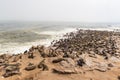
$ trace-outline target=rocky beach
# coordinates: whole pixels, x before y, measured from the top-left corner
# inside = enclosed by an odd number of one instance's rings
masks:
[[[0,57],[0,80],[120,80],[120,32],[108,31],[90,30],[86,30],[78,29],[74,32],[66,33],[61,39],[52,41],[50,46],[47,47],[43,45],[32,46],[29,50],[24,51],[24,53],[14,54],[1,54]]]

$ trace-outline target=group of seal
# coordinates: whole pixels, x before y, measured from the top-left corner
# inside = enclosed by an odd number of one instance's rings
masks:
[[[28,59],[34,59],[35,57],[34,53],[36,52],[34,51],[38,51],[40,56],[38,56],[43,58],[42,62],[41,60],[36,66],[35,64],[30,62],[24,69],[24,70],[29,71],[33,70],[37,68],[42,69],[42,71],[44,71],[49,70],[49,69],[46,63],[45,64],[45,59],[46,57],[49,58],[61,56],[62,57],[53,60],[52,62],[53,64],[57,64],[60,63],[60,65],[69,67],[71,70],[75,65],[76,67],[75,63],[77,63],[77,66],[82,67],[86,64],[86,61],[80,56],[87,53],[88,54],[92,57],[96,58],[96,54],[101,56],[105,58],[103,59],[109,59],[109,56],[120,56],[120,54],[115,54],[118,53],[117,50],[118,49],[116,43],[116,42],[113,37],[113,36],[117,34],[114,34],[114,32],[103,31],[89,30],[81,30],[81,29],[74,32],[68,33],[63,36],[65,38],[58,40],[54,40],[50,46],[48,47],[37,45],[39,46],[32,46],[27,52],[27,50],[22,54],[14,55],[14,57],[13,62],[17,62],[18,60],[23,58],[22,55],[26,55]],[[3,75],[4,77],[8,77],[13,75],[20,74],[20,69],[18,64],[9,64],[9,62],[8,60],[12,57],[13,59],[13,56],[6,57],[6,55],[1,55],[0,58],[0,66],[3,66],[5,73]],[[63,70],[55,69],[54,67],[53,71],[55,72],[64,73],[75,73],[74,70],[69,71],[67,70],[61,71]],[[112,66],[110,63],[109,66]],[[67,68],[62,68],[65,69]]]

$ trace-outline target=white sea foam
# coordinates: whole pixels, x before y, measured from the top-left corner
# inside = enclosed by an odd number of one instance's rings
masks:
[[[58,31],[44,31],[40,32],[34,31],[35,33],[40,34],[53,35],[53,36],[56,35],[62,35],[66,33],[71,32],[76,30],[76,28],[65,28],[65,29]]]
[[[34,33],[41,34],[47,34],[53,36],[51,38],[39,40],[32,42],[22,43],[24,44],[16,43],[12,43],[0,44],[0,52],[1,54],[4,53],[8,53],[6,54],[10,53],[8,54],[14,54],[23,53],[24,51],[29,49],[32,45],[36,46],[37,45],[42,45],[49,46],[53,40],[57,40],[61,38],[64,33],[65,35],[65,33],[74,31],[76,29],[70,28],[69,29],[65,29],[61,31],[46,31],[39,33],[40,32],[36,32]]]
[[[42,40],[31,42],[26,43],[22,44],[18,43],[10,43],[2,45],[0,47],[1,50],[0,51],[1,54],[5,53],[9,54],[7,53],[11,54],[15,54],[22,53],[26,50],[30,50],[29,49],[32,45],[37,46],[38,45],[42,45],[49,46],[51,41],[53,40],[49,39],[45,39],[47,40]]]
[[[88,30],[92,30],[105,31],[119,31],[120,33],[120,26],[112,26],[110,27],[100,27],[92,28],[88,28],[84,27],[83,29],[83,27],[78,29]]]

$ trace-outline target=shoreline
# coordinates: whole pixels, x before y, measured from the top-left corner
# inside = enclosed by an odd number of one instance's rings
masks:
[[[0,55],[0,80],[41,80],[39,79],[46,80],[56,80],[63,79],[72,80],[70,79],[79,80],[79,78],[80,78],[84,80],[105,80],[107,79],[112,80],[116,80],[119,78],[120,56],[120,36],[119,38],[120,33],[117,32],[107,31],[87,30],[85,30],[79,29],[75,32],[66,33],[63,37],[66,37],[60,39],[56,41],[57,40],[52,41],[50,46],[39,45],[33,46],[28,50],[24,51],[24,53],[17,54],[13,54],[9,55],[10,54],[4,54]],[[112,73],[115,72],[116,74]],[[93,75],[95,74],[96,76]]]
[[[63,36],[65,33],[76,32],[77,29],[88,30],[104,31],[109,31],[107,32],[111,31],[116,32],[120,32],[120,30],[119,29],[109,30],[105,29],[107,30],[103,29],[94,29],[90,28],[92,29],[88,28],[90,29],[86,28],[87,29],[83,28],[76,28],[78,29],[74,28],[75,29],[71,28],[67,30],[66,28],[64,33],[62,30],[61,32],[57,33],[56,37],[55,35],[55,31],[54,33],[51,31],[47,33],[47,31],[39,33],[35,32],[38,34],[43,35],[50,35],[51,33],[51,39],[37,40],[33,42],[29,42],[21,45],[22,44],[14,43],[11,42],[11,44],[16,44],[14,45],[6,45],[6,46],[10,46],[5,48],[7,48],[8,49],[3,49],[0,53],[2,54],[6,53],[7,54],[8,53],[13,54],[17,54],[22,53],[26,50],[28,50],[31,46],[42,45],[46,46],[50,46],[50,43],[54,40],[60,40],[58,39],[63,38]],[[4,45],[0,45],[2,46],[6,47]],[[18,51],[19,48],[20,51]],[[8,48],[10,47],[11,47],[12,48]],[[21,48],[24,47],[23,49]],[[54,34],[54,38],[53,36]],[[2,47],[1,48],[2,50]]]
[[[62,38],[65,33],[74,31],[76,29],[70,28],[66,29],[65,28],[63,32],[62,30],[60,31],[48,31],[38,32],[33,30],[32,32],[31,30],[31,32],[41,36],[42,35],[46,35],[44,36],[49,35],[50,36],[48,39],[48,37],[45,39],[40,38],[42,39],[38,39],[34,41],[22,43],[19,43],[19,41],[17,42],[12,42],[6,43],[6,41],[3,45],[2,43],[1,46],[0,46],[2,50],[0,52],[2,54],[6,53],[15,54],[22,53],[26,50],[28,50],[31,46],[42,45],[46,46],[50,46],[50,44],[53,40],[57,40],[61,38]],[[25,47],[25,49],[22,49],[22,47]],[[20,48],[20,52],[18,51]],[[14,33],[13,31],[12,33]],[[19,31],[18,32],[19,34]],[[8,49],[5,49],[6,48]]]

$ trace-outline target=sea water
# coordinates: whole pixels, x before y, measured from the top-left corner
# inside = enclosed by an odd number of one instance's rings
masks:
[[[0,54],[6,53],[13,54],[23,53],[24,51],[29,49],[32,45],[36,46],[37,45],[42,45],[49,46],[51,42],[51,41],[61,39],[64,34],[70,32],[74,31],[78,28],[82,29],[101,30],[105,30],[109,31],[118,30],[118,32],[120,28],[120,24],[118,23],[88,23],[72,22],[0,22]]]

